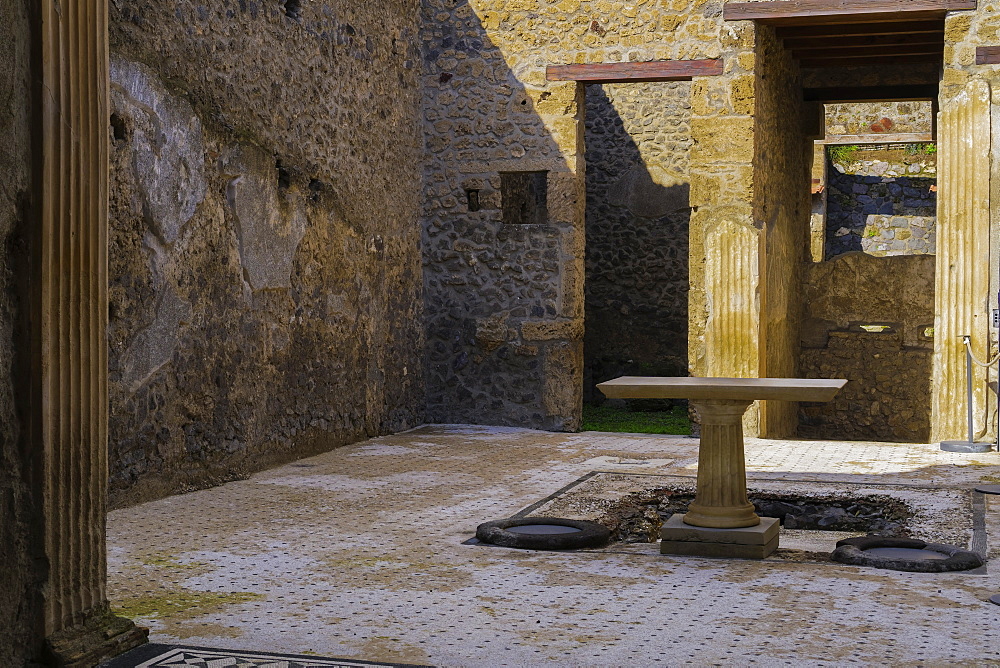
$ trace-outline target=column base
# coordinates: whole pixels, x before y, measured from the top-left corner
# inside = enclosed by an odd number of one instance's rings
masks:
[[[761,524],[761,519],[755,512],[754,506],[749,503],[743,506],[728,507],[706,506],[698,503],[697,499],[689,505],[688,512],[684,515],[686,524],[696,527],[723,529],[753,527]]]
[[[46,652],[51,665],[67,668],[87,668],[120,655],[132,649],[148,642],[149,629],[137,626],[130,620],[113,614],[106,606],[103,610],[97,611],[81,624],[64,629],[46,638]]]
[[[778,546],[780,521],[776,518],[760,518],[759,524],[751,527],[733,528],[712,528],[698,527],[686,524],[682,514],[676,514],[665,522],[661,531],[661,539],[660,550],[662,554],[717,557],[762,559],[772,554]]]

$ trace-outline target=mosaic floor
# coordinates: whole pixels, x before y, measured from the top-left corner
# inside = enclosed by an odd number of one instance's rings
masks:
[[[692,438],[592,433],[564,434],[460,425],[432,425],[401,434],[371,439],[221,486],[112,512],[109,517],[109,597],[115,610],[150,628],[153,643],[228,648],[230,656],[185,655],[177,665],[260,667],[261,650],[290,653],[274,665],[365,665],[364,661],[442,666],[792,665],[798,666],[889,665],[1000,665],[1000,608],[988,600],[1000,592],[1000,567],[981,574],[922,574],[789,560],[730,560],[660,555],[655,542],[602,551],[557,553],[468,545],[479,523],[510,516],[541,501],[554,502],[560,491],[596,471],[584,493],[591,498],[604,495],[598,483],[634,481],[637,474],[690,479],[696,473],[698,440]],[[1000,454],[944,453],[935,445],[746,439],[747,467],[751,484],[811,489],[873,487],[910,499],[939,519],[978,484],[1000,482]],[[981,514],[990,559],[1000,559],[1000,496],[986,495]],[[946,529],[967,531],[968,511]],[[345,657],[322,664],[318,657]]]

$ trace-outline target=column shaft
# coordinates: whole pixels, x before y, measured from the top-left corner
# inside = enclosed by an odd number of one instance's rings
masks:
[[[759,525],[760,521],[747,497],[742,415],[753,402],[738,400],[698,400],[690,402],[702,418],[702,427],[698,470],[696,499],[691,505],[684,521],[689,525],[714,528],[735,528]]]

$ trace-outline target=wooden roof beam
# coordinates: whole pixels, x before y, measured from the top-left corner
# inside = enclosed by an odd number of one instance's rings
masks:
[[[841,103],[882,101],[920,101],[935,100],[938,95],[938,84],[917,84],[915,85],[877,86],[811,88],[803,88],[803,99],[808,102]]]
[[[922,54],[907,56],[874,56],[831,58],[804,58],[799,61],[800,67],[814,69],[851,67],[892,64],[941,63],[942,54]]]
[[[996,46],[976,47],[976,64],[980,65],[989,64],[1000,64],[1000,47]]]
[[[703,60],[681,60],[611,63],[599,63],[556,65],[551,65],[546,68],[546,79],[550,81],[579,81],[585,83],[611,83],[677,81],[691,80],[694,76],[713,76],[722,74],[724,65],[723,59],[705,59]]]
[[[894,35],[846,37],[838,39],[796,38],[785,38],[784,43],[785,48],[794,51],[802,51],[835,48],[850,48],[863,47],[867,48],[886,47],[893,47],[918,44],[922,45],[935,45],[939,48],[943,48],[943,33],[915,35]]]
[[[767,0],[760,2],[741,2],[725,4],[723,16],[725,20],[754,20],[775,25],[847,24],[880,21],[897,21],[916,18],[925,19],[943,18],[946,12],[960,10],[973,10],[977,8],[977,0]]]
[[[909,44],[892,47],[856,47],[803,50],[792,50],[792,56],[797,59],[829,59],[894,56],[935,55],[941,57],[943,52],[943,46],[939,44]]]
[[[794,38],[838,39],[842,38],[926,34],[943,34],[943,24],[941,20],[924,20],[920,21],[909,21],[893,22],[803,26],[790,28],[779,28],[776,32],[778,37],[783,39]]]

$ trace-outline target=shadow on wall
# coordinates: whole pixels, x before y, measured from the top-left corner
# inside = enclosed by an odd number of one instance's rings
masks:
[[[545,84],[543,67],[532,64],[523,83],[508,65],[503,52],[489,39],[479,16],[465,3],[427,2],[425,6],[423,41],[425,142],[423,244],[426,329],[427,421],[509,425],[572,431],[579,426],[582,355],[582,278],[580,192],[575,161],[578,114],[575,83]]]
[[[689,187],[688,160],[690,145],[690,82],[590,85],[586,94],[586,307],[584,401],[602,403],[603,396],[594,385],[622,375],[687,376]]]

